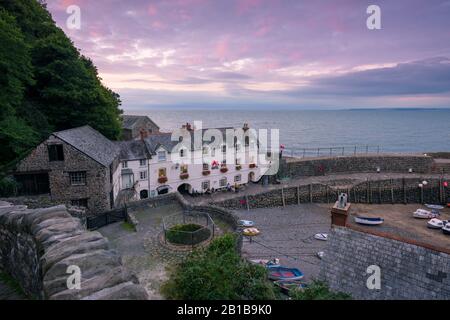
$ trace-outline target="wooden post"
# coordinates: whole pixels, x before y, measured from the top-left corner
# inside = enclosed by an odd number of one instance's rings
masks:
[[[390,189],[391,193],[391,203],[394,204],[394,192],[392,184],[391,186],[391,191]]]
[[[367,178],[366,185],[366,202],[369,203],[370,203],[369,192],[369,188],[370,190],[369,185],[369,178]]]
[[[282,202],[283,207],[285,207],[285,201],[284,192],[284,188],[281,188],[281,192]]]
[[[351,194],[350,196],[350,190],[348,187],[347,190],[348,202],[351,202],[350,199]]]
[[[355,186],[351,189],[353,189],[353,202],[356,203],[357,203],[356,189]]]
[[[310,203],[314,202],[313,201],[312,188],[312,184],[309,184],[309,195]]]
[[[402,180],[403,196],[403,200],[404,204],[407,204],[406,189],[406,184],[404,176]]]
[[[442,205],[444,203],[443,196],[443,189],[442,176],[440,176],[439,181],[439,200]]]
[[[247,211],[251,210],[250,209],[249,201],[248,196],[249,195],[245,195],[245,199]]]
[[[327,203],[329,203],[329,194],[328,185],[326,185],[326,195]]]
[[[300,188],[301,187],[297,186],[297,203],[299,206],[300,202]]]
[[[382,190],[380,182],[379,181],[378,186],[379,200],[379,204],[383,203],[382,202]]]

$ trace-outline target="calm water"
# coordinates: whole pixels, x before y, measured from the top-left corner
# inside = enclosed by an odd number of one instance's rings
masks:
[[[413,152],[450,151],[450,109],[448,110],[355,110],[333,111],[255,111],[245,110],[241,111],[225,110],[167,110],[127,111],[128,114],[144,114],[150,116],[165,132],[180,126],[184,123],[199,120],[203,121],[203,127],[241,126],[245,121],[255,128],[278,128],[280,132],[280,141],[290,150],[298,150],[305,148],[348,146],[377,145],[385,152]]]

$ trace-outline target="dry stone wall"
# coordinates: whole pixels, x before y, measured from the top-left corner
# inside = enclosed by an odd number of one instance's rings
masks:
[[[16,279],[26,294],[38,299],[147,299],[147,294],[144,288],[139,285],[137,278],[127,272],[122,265],[120,256],[114,251],[109,249],[108,240],[99,233],[86,231],[78,219],[71,216],[64,205],[41,209],[30,210],[23,206],[6,206],[0,207],[0,268]],[[76,266],[80,268],[81,274],[81,284],[80,289],[68,289],[67,280],[71,273],[67,272],[69,266]]]

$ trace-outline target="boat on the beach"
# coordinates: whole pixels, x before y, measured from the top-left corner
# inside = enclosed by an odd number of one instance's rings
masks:
[[[447,235],[450,235],[450,223],[447,223],[446,225],[442,227],[442,232]]]
[[[319,259],[323,259],[324,255],[324,251],[319,251],[318,253],[317,251],[317,256]]]
[[[272,280],[299,280],[303,278],[304,276],[302,272],[299,269],[295,268],[291,268],[280,266],[276,267],[269,267],[267,268],[268,272],[268,278]]]
[[[254,222],[249,220],[239,220],[238,223],[239,226],[246,227],[252,227],[254,226]]]
[[[260,234],[260,231],[256,228],[247,228],[243,230],[243,235],[248,236],[255,236]]]
[[[430,219],[435,218],[439,215],[438,214],[430,212],[430,211],[423,209],[418,209],[413,213],[413,217],[415,218],[422,219]]]
[[[384,219],[379,217],[361,217],[355,216],[354,219],[356,223],[366,225],[379,225],[383,223],[384,221]]]
[[[328,239],[328,234],[322,233],[318,233],[314,235],[314,237],[316,240],[327,241]]]
[[[302,290],[307,287],[307,284],[303,283],[299,282],[301,281],[291,280],[278,280],[273,282],[278,287],[279,287],[282,292],[287,295],[289,295],[291,291],[296,290]]]
[[[435,218],[433,218],[427,222],[427,227],[433,229],[442,229],[443,225],[444,227],[444,222],[442,220]]]
[[[277,267],[281,266],[278,258],[273,258],[275,259],[253,259],[249,260],[251,263],[261,265],[265,267]]]

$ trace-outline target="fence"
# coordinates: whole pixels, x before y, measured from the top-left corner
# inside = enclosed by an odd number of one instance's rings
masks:
[[[113,223],[126,220],[126,208],[120,208],[118,209],[117,209],[106,212],[93,216],[87,217],[86,220],[86,226],[88,230],[94,230],[107,225]]]
[[[309,157],[318,157],[341,156],[347,155],[370,154],[379,154],[381,150],[379,145],[365,145],[363,146],[348,146],[330,147],[308,148],[290,149],[286,149],[282,152],[286,156],[306,158]]]
[[[192,248],[211,237],[214,238],[216,231],[215,223],[209,215],[209,214],[198,212],[191,212],[188,214],[184,213],[176,214],[163,218],[164,241],[177,244],[192,246]],[[198,228],[192,228],[190,231],[188,227],[194,225]]]

